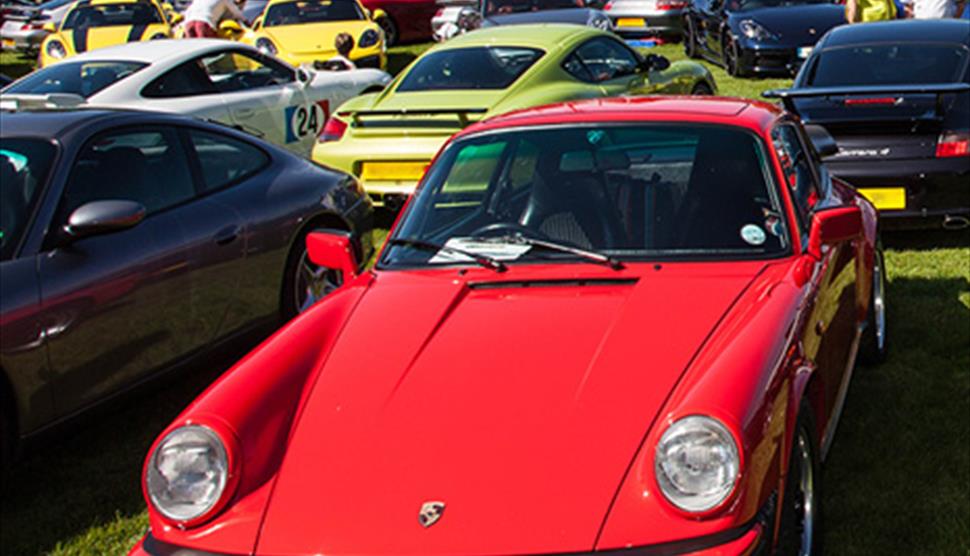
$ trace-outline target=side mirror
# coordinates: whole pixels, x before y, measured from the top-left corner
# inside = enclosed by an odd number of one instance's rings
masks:
[[[53,33],[57,31],[56,25],[51,22],[47,22],[49,23],[44,23],[42,27],[43,30],[49,33]]]
[[[810,139],[817,153],[823,158],[835,155],[840,151],[835,140],[824,127],[814,124],[807,124],[804,128]]]
[[[863,231],[862,214],[858,206],[840,206],[821,210],[814,213],[809,236],[808,254],[817,259],[821,259],[823,246],[836,244],[861,237]]]
[[[319,266],[341,271],[344,284],[357,276],[359,265],[349,233],[334,231],[315,231],[309,233],[306,239],[307,253],[310,261]]]
[[[77,239],[114,232],[134,227],[143,220],[146,215],[146,208],[141,204],[133,201],[121,200],[103,200],[86,203],[74,210],[70,215],[63,229],[70,238]]]
[[[301,84],[305,85],[309,84],[312,80],[313,76],[310,70],[302,67],[296,69],[296,78]]]
[[[181,13],[174,12],[170,12],[169,15],[170,22],[173,26],[179,23],[185,18]]]
[[[641,65],[641,68],[646,71],[662,71],[668,69],[670,66],[670,61],[665,56],[654,54],[648,54],[644,59]]]

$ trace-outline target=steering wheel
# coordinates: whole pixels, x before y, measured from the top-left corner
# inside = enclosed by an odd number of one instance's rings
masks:
[[[549,240],[548,236],[539,231],[515,222],[501,221],[503,222],[496,222],[482,226],[472,231],[470,235],[474,237],[485,237],[493,235],[501,235],[494,232],[504,231],[507,232],[516,232],[526,236],[530,236],[536,239],[540,239]]]

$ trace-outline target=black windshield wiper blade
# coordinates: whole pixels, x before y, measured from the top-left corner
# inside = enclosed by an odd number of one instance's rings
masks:
[[[566,244],[531,237],[518,233],[505,236],[491,237],[473,237],[473,241],[482,241],[484,242],[495,241],[507,243],[517,243],[575,255],[591,261],[609,266],[612,270],[621,270],[625,267],[620,260],[608,255],[593,250],[585,249]]]
[[[504,263],[492,257],[487,256],[444,245],[411,238],[392,238],[387,242],[392,246],[398,245],[412,247],[428,251],[444,251],[467,257],[479,265],[497,272],[504,272],[508,269]]]

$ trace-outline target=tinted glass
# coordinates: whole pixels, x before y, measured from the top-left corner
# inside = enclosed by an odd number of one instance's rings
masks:
[[[195,130],[189,132],[194,149],[199,161],[203,177],[203,186],[206,191],[216,190],[244,179],[253,175],[268,164],[269,160],[266,154],[258,148],[232,138],[212,133]]]
[[[510,245],[515,233],[603,252],[622,258],[677,257],[758,257],[782,251],[788,243],[763,144],[752,134],[729,127],[658,125],[575,126],[506,132],[468,138],[451,145],[433,166],[395,235],[459,248],[478,242]],[[387,250],[381,264],[405,266],[454,262],[446,253],[431,253],[406,246],[395,246]],[[521,262],[570,256],[539,249],[529,249],[509,259]]]
[[[790,189],[803,229],[808,229],[809,215],[817,202],[819,197],[814,175],[811,167],[813,163],[799,138],[796,130],[790,125],[783,125],[778,127],[773,131],[772,136],[785,177],[786,183]]]
[[[48,142],[35,139],[5,139],[0,142],[0,260],[9,259],[25,232],[27,223],[38,201],[55,155],[55,147]]]
[[[829,0],[729,0],[725,7],[730,11],[741,11],[772,7],[779,7],[800,5],[813,4],[832,4],[836,2]]]
[[[584,6],[582,0],[485,0],[485,11],[486,15],[497,15],[545,10],[558,9],[579,8]]]
[[[267,10],[263,25],[267,27],[288,25],[365,19],[364,15],[354,0],[314,0],[304,1],[299,1],[274,4]]]
[[[589,41],[578,48],[575,55],[588,74],[592,76],[592,81],[601,82],[637,73],[639,62],[636,56],[627,48],[613,40],[605,38],[598,38]]]
[[[403,79],[396,91],[402,92],[441,90],[483,89],[500,90],[508,87],[543,55],[542,51],[528,48],[506,47],[472,47],[445,50],[429,54],[419,59]]]
[[[941,83],[959,81],[966,67],[968,52],[966,47],[934,44],[913,44],[893,45],[880,45],[834,48],[821,52],[807,79],[807,84],[820,87],[824,86]]]
[[[113,4],[90,5],[74,9],[68,14],[63,23],[62,29],[86,28],[116,26],[146,25],[159,23],[163,23],[161,15],[154,6],[146,2],[133,3]]]
[[[216,89],[210,80],[204,66],[200,60],[194,60],[183,64],[173,69],[156,79],[142,90],[142,95],[149,98],[172,98],[215,93]]]
[[[202,65],[210,80],[218,91],[225,93],[270,86],[277,86],[291,82],[295,79],[293,71],[279,64],[267,59],[261,60],[239,52],[226,52],[202,59]]]
[[[143,63],[118,61],[76,62],[66,61],[34,72],[14,83],[4,92],[14,94],[33,94],[66,93],[79,95],[88,98],[107,87],[124,79],[148,65]]]
[[[76,208],[88,202],[99,200],[130,200],[143,204],[150,214],[191,199],[195,196],[195,190],[184,152],[176,134],[170,130],[130,130],[99,135],[86,146],[75,162],[61,206],[61,214],[64,219]]]

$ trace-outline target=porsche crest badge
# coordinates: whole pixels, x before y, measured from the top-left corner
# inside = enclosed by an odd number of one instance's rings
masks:
[[[419,514],[419,522],[423,527],[427,528],[435,524],[441,517],[445,508],[445,503],[437,501],[430,501],[424,503],[421,508]]]

